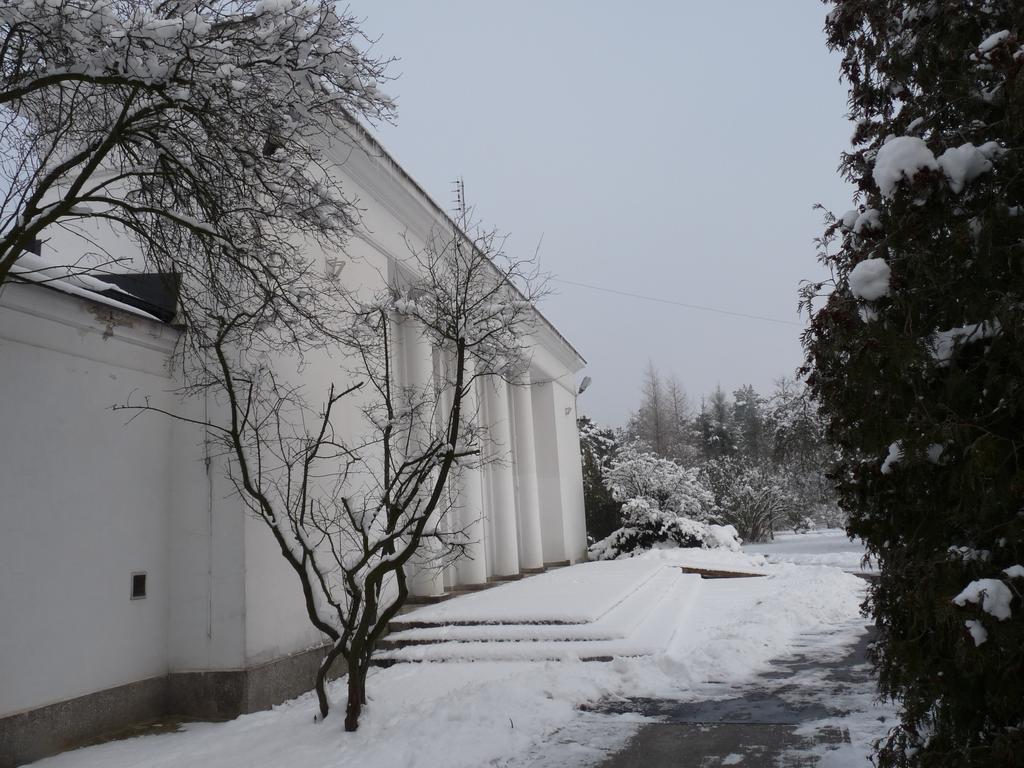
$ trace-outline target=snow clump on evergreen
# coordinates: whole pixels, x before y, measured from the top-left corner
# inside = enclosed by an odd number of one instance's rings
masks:
[[[981,175],[990,172],[993,166],[989,158],[984,151],[970,143],[966,143],[958,147],[948,149],[939,156],[937,161],[944,173],[953,192],[959,195],[967,185]]]
[[[856,234],[862,234],[865,230],[880,231],[882,228],[880,213],[877,209],[869,208],[859,215],[856,219],[852,227],[852,231]]]
[[[974,642],[976,647],[987,641],[988,637],[988,633],[979,620],[965,620],[965,625]]]
[[[939,170],[939,165],[934,155],[922,139],[912,136],[899,136],[891,139],[878,150],[873,171],[873,178],[884,198],[892,198],[895,194],[898,184],[904,180],[911,181],[920,170]]]
[[[861,214],[861,212],[857,209],[852,209],[844,213],[840,219],[840,223],[843,229],[848,231],[852,231]]]
[[[1010,606],[1013,594],[1007,585],[999,579],[980,579],[971,582],[963,591],[953,598],[952,602],[958,606],[963,607],[968,603],[981,604],[981,609],[1001,621],[1010,618],[1012,614]]]
[[[855,297],[868,301],[873,301],[888,295],[890,291],[890,285],[891,269],[884,259],[878,258],[869,258],[857,264],[851,271],[849,277],[849,283],[851,291]]]
[[[940,367],[949,365],[957,349],[965,344],[992,338],[997,336],[1003,331],[997,319],[987,322],[968,324],[947,330],[934,333],[929,341],[932,357]]]
[[[904,453],[902,446],[902,442],[898,441],[891,444],[889,447],[887,456],[881,466],[881,474],[890,474],[893,467],[903,459]]]
[[[989,35],[978,47],[978,52],[987,58],[990,53],[996,48],[1011,38],[1011,32],[1008,30],[1002,30]]]

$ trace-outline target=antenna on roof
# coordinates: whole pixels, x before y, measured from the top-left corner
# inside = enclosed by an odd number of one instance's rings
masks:
[[[459,218],[464,219],[466,215],[466,206],[464,180],[460,175],[453,183],[454,187],[455,198],[456,214]]]

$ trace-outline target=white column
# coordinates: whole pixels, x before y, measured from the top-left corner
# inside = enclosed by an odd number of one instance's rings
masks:
[[[437,394],[430,392],[434,386],[434,370],[432,346],[424,336],[420,324],[409,320],[402,324],[403,346],[406,371],[406,384],[414,399],[427,392],[428,401]],[[423,540],[418,551],[411,560],[412,574],[409,583],[410,594],[418,596],[434,595],[444,593],[443,572],[436,561],[439,552],[437,542],[432,538]],[[421,440],[430,439],[428,434],[418,435],[414,432],[411,443],[416,451],[417,437]],[[427,433],[430,429],[429,423],[423,423],[416,428]],[[437,524],[436,513],[427,524],[427,530]],[[429,489],[424,489],[424,496],[429,495]],[[427,412],[423,418],[431,416]]]
[[[453,523],[463,531],[468,541],[464,555],[455,562],[457,584],[478,584],[486,582],[487,570],[482,481],[479,456],[466,458],[457,480],[457,502]],[[477,391],[477,382],[473,380],[475,370],[471,360],[466,360],[465,379],[468,383],[461,404],[463,441],[468,445],[467,428],[479,428],[481,416]]]
[[[526,380],[520,385],[512,387],[515,437],[516,469],[517,473],[520,523],[520,568],[525,569],[543,568],[542,540],[535,443],[532,398],[529,376],[527,373]]]
[[[553,383],[533,384],[531,394],[533,403],[535,432],[534,437],[538,477],[538,486],[541,514],[543,560],[547,563],[558,562],[566,559],[564,535],[560,464],[557,438],[555,430],[556,419]]]
[[[483,382],[487,406],[489,445],[485,446],[485,453],[491,461],[489,468],[491,491],[491,507],[487,515],[493,531],[494,554],[493,574],[499,577],[519,574],[517,527],[515,512],[515,492],[513,470],[511,463],[511,436],[509,410],[508,384],[498,377],[490,377]]]

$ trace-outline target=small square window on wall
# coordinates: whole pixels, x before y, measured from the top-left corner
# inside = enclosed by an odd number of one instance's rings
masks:
[[[131,600],[144,599],[146,596],[146,572],[137,572],[132,574]]]

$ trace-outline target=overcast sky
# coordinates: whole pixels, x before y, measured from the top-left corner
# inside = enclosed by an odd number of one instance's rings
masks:
[[[383,143],[443,207],[452,209],[452,180],[461,175],[479,219],[510,234],[509,250],[527,256],[540,244],[541,267],[560,280],[787,321],[793,325],[730,316],[626,297],[555,281],[542,310],[586,358],[593,383],[578,404],[601,424],[621,425],[636,406],[641,376],[649,359],[665,374],[676,373],[694,403],[718,384],[730,391],[747,382],[766,392],[778,376],[791,375],[801,360],[797,292],[800,279],[820,277],[813,241],[822,228],[815,201],[841,212],[850,207],[850,192],[834,171],[852,130],[845,119],[846,90],[838,81],[838,58],[825,49],[822,27],[826,8],[815,0],[615,3],[590,0],[521,0],[501,3],[472,0],[353,0],[350,10],[361,17],[378,54],[398,57],[388,92],[399,100],[398,124],[376,129]]]

